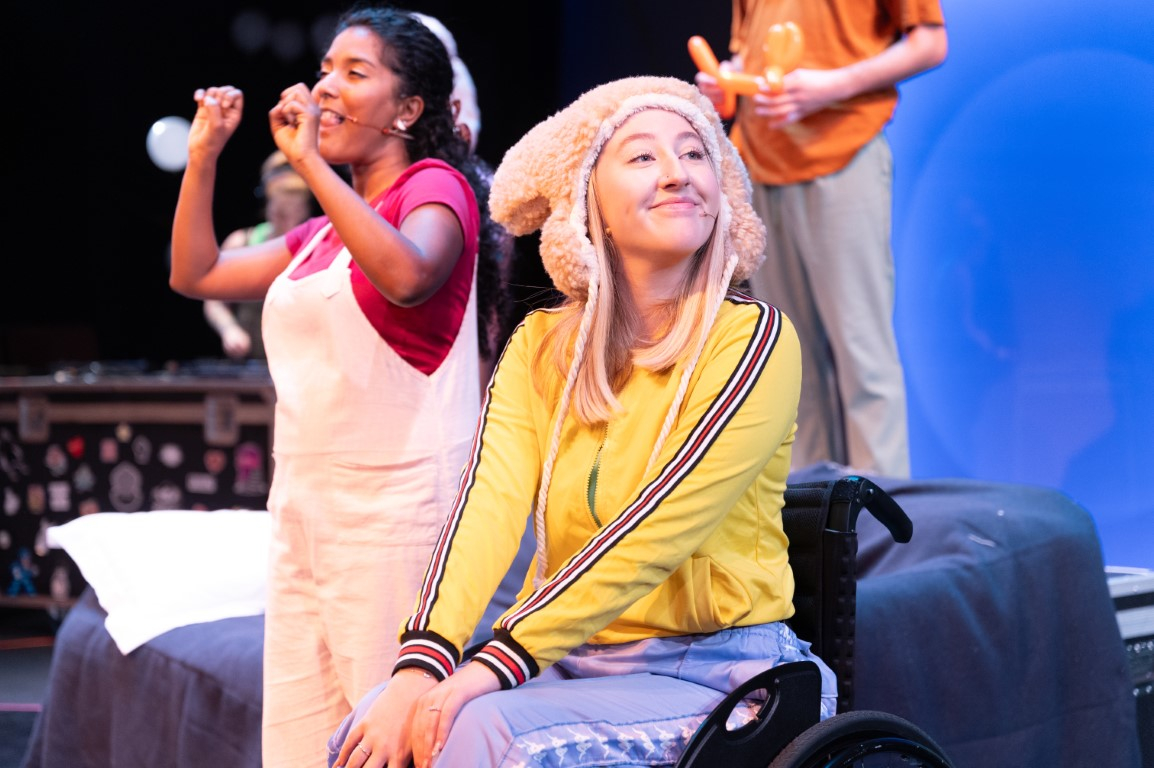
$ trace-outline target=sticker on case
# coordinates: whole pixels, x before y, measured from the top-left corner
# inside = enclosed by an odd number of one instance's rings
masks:
[[[95,473],[87,463],[81,463],[76,469],[73,475],[72,480],[74,488],[79,492],[84,493],[89,492],[94,488],[96,481],[96,477]]]
[[[101,463],[112,464],[119,460],[119,442],[114,438],[106,437],[101,439],[99,446],[99,454]]]
[[[150,506],[151,510],[177,510],[182,508],[183,502],[183,495],[181,489],[174,483],[166,481],[155,485],[150,492],[151,499]]]
[[[256,442],[245,442],[237,446],[234,455],[234,463],[236,474],[233,491],[239,495],[252,496],[263,495],[267,493],[267,483],[264,471],[264,451]]]
[[[158,460],[166,467],[173,469],[179,467],[184,461],[183,450],[178,444],[169,442],[162,444],[158,451]]]
[[[43,514],[46,508],[46,492],[44,486],[38,483],[32,483],[28,485],[26,493],[28,508],[34,514]]]
[[[138,465],[146,465],[151,461],[152,451],[152,443],[145,435],[139,435],[133,439],[131,447],[134,459]]]
[[[44,463],[50,474],[56,477],[62,477],[67,471],[69,463],[67,455],[60,445],[54,443],[48,446],[45,451]]]
[[[52,512],[57,513],[66,512],[71,509],[71,485],[68,481],[63,480],[49,482],[47,486],[48,500],[48,509]]]
[[[126,462],[122,462],[111,470],[109,477],[110,483],[109,499],[112,506],[115,510],[123,512],[134,512],[140,509],[144,500],[142,477],[141,471],[133,464]]]
[[[0,429],[0,469],[8,478],[12,482],[17,482],[21,477],[25,477],[30,473],[24,456],[24,450],[20,443],[15,442],[13,434],[9,429]]]
[[[58,566],[53,570],[50,580],[50,594],[52,598],[58,601],[64,601],[71,597],[71,578],[66,567],[62,566]]]
[[[226,454],[223,450],[217,449],[211,449],[205,452],[204,459],[204,464],[207,471],[214,475],[218,475],[226,468],[228,459]]]
[[[219,484],[217,479],[213,474],[197,472],[188,474],[185,479],[185,488],[190,493],[210,495],[218,492]]]
[[[21,594],[36,595],[34,580],[39,573],[39,569],[33,560],[32,551],[26,547],[21,547],[17,553],[17,559],[12,562],[9,569],[12,577],[12,581],[7,590],[7,596],[17,596]]]

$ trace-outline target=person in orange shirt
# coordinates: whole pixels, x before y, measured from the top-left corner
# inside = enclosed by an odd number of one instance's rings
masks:
[[[898,97],[897,84],[942,64],[947,54],[947,36],[939,0],[832,0],[816,3],[787,0],[734,0],[728,67],[754,74],[766,70],[765,39],[771,25],[793,21],[802,32],[805,47],[799,66],[784,76],[780,92],[763,91],[740,99],[730,133],[754,181],[754,205],[769,229],[765,263],[749,280],[754,295],[781,308],[795,323],[802,342],[804,371],[793,466],[830,460],[862,471],[897,477],[909,476],[910,469],[904,377],[893,328],[894,284],[891,238],[892,194],[892,155],[883,130],[893,116]],[[700,71],[695,79],[700,89],[719,106],[723,95],[714,77]]]

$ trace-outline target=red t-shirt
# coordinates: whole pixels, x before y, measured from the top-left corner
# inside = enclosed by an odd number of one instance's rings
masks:
[[[371,202],[373,206],[393,227],[398,227],[407,215],[418,206],[433,203],[445,205],[455,213],[462,228],[463,250],[448,279],[429,299],[414,307],[400,307],[390,302],[372,284],[354,260],[350,262],[352,291],[364,315],[386,343],[411,365],[427,375],[433,373],[446,358],[459,332],[472,288],[479,241],[480,219],[475,197],[465,176],[441,160],[426,159],[413,164],[400,175],[392,186]],[[290,279],[297,279],[326,269],[345,246],[334,229],[330,229],[318,245],[290,274]],[[286,244],[294,255],[330,222],[326,215],[305,222],[286,233]]]

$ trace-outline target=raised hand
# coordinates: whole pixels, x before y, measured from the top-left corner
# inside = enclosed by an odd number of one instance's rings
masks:
[[[284,90],[278,102],[269,112],[270,128],[275,143],[296,168],[300,159],[311,153],[318,153],[318,134],[320,109],[307,86],[301,82]]]
[[[242,118],[244,97],[241,90],[229,85],[197,89],[193,97],[198,107],[190,127],[188,143],[190,160],[199,159],[215,161],[238,126]]]

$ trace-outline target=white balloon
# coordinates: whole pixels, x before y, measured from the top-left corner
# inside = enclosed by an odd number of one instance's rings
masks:
[[[168,116],[158,120],[150,127],[146,140],[146,146],[149,156],[155,165],[163,170],[173,172],[182,170],[187,165],[188,153],[188,138],[191,125],[186,118],[175,116]]]

